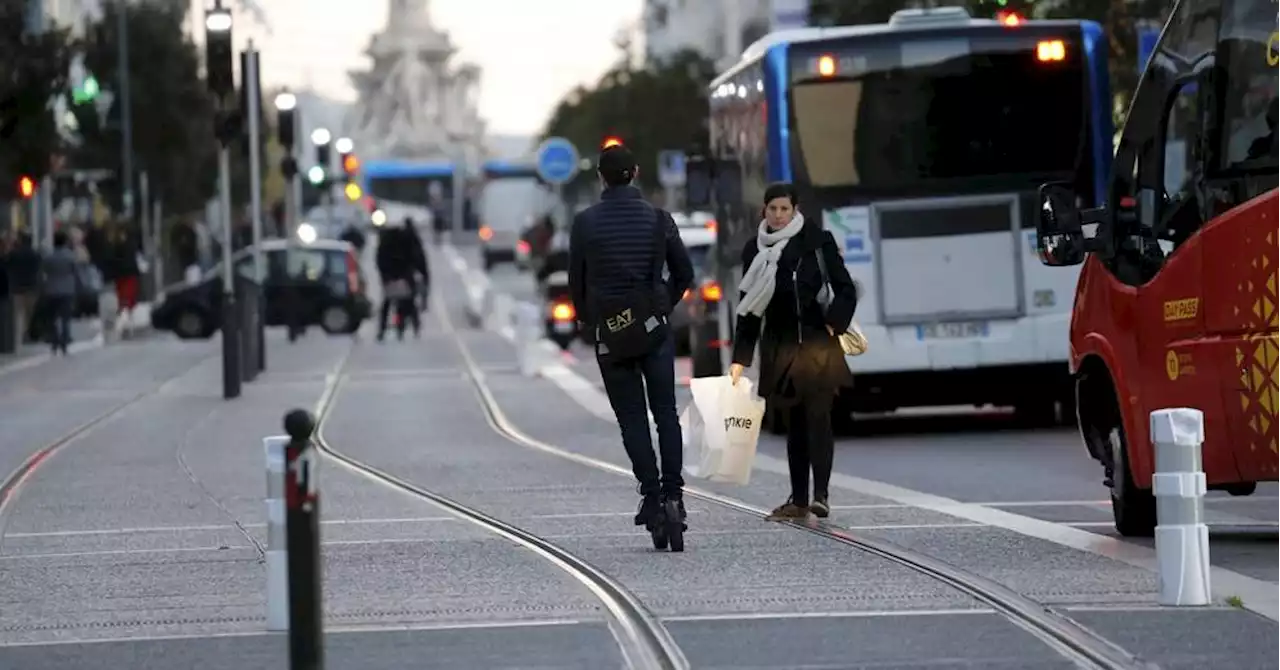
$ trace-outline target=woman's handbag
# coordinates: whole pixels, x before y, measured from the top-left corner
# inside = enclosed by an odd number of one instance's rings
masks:
[[[851,319],[848,329],[837,336],[844,355],[855,356],[864,354],[868,348],[868,341],[855,320]],[[822,253],[820,248],[816,253],[819,268],[822,275],[823,285],[818,294],[817,299],[824,309],[828,308],[834,299],[834,292],[831,287],[828,273]],[[861,288],[855,281],[855,288],[861,297]]]

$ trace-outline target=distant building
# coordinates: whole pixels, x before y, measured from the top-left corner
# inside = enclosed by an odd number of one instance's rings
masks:
[[[807,23],[809,0],[645,0],[643,17],[646,62],[653,63],[670,57],[683,50],[691,49],[714,61],[719,69],[727,68],[739,59],[744,48],[771,31],[802,26]]]

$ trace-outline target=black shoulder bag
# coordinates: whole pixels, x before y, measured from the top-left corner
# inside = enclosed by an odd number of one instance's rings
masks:
[[[651,350],[653,341],[652,334],[666,322],[666,315],[659,312],[656,298],[665,257],[665,246],[667,227],[662,211],[655,207],[656,225],[654,245],[653,277],[620,296],[598,296],[595,302],[596,326],[596,352],[598,357],[619,360],[637,358],[646,355]]]

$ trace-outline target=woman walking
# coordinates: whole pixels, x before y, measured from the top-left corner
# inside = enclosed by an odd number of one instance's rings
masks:
[[[798,209],[797,191],[789,184],[773,184],[764,191],[764,215],[756,236],[745,245],[741,258],[744,269],[730,375],[735,385],[751,362],[758,343],[760,351],[759,395],[774,408],[788,413],[787,451],[792,495],[769,516],[775,519],[805,518],[810,511],[822,518],[830,515],[829,482],[833,464],[834,440],[830,414],[833,401],[840,388],[853,383],[837,335],[848,329],[857,306],[857,290],[849,275],[834,237],[823,229],[820,221],[806,221]],[[809,471],[813,471],[813,497],[809,496]]]

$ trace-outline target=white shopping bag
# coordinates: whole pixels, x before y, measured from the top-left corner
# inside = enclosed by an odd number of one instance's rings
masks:
[[[684,470],[689,476],[714,481],[745,485],[749,483],[766,403],[755,395],[751,381],[743,377],[735,387],[729,376],[693,378],[690,383],[692,401],[682,414],[680,419],[684,445]]]

